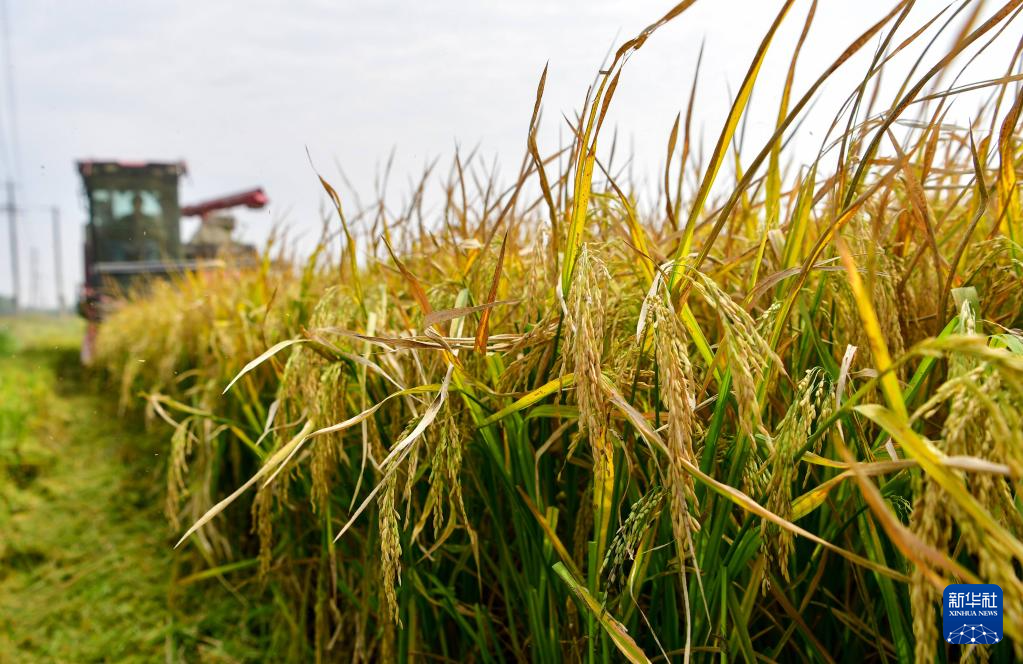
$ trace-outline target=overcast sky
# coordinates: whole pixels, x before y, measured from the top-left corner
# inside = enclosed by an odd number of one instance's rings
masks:
[[[38,304],[55,302],[49,209],[56,205],[62,214],[64,286],[69,301],[81,280],[81,230],[85,214],[75,159],[186,160],[190,173],[181,186],[183,204],[260,185],[273,202],[266,211],[239,213],[242,237],[259,244],[277,218],[312,237],[318,225],[323,195],[305,156],[307,147],[321,172],[336,180],[335,159],[368,198],[378,166],[395,150],[394,188],[399,191],[427,160],[479,145],[488,159],[497,155],[509,180],[519,165],[539,74],[549,60],[543,146],[554,149],[561,115],[576,111],[606,52],[659,17],[673,4],[664,0],[520,0],[500,3],[477,0],[433,0],[429,2],[214,0],[200,2],[8,0],[18,130],[17,155],[11,142],[9,105],[0,104],[3,125],[0,174],[17,182],[23,302],[33,303],[31,252],[38,253]],[[633,145],[638,173],[657,174],[674,115],[684,107],[701,40],[707,40],[695,122],[713,140],[760,39],[782,3],[778,0],[701,0],[684,16],[657,33],[628,63],[608,121]],[[796,87],[800,92],[860,31],[892,7],[888,0],[820,0],[817,19],[801,61]],[[791,12],[762,72],[749,129],[751,139],[764,138],[773,127],[777,98],[760,90],[779,90],[810,0],[804,0]],[[835,109],[866,69],[860,57],[831,83],[799,138],[810,159]],[[989,57],[980,61],[971,80],[1000,75],[1020,33],[1015,25]],[[0,222],[0,293],[11,292],[7,224]],[[922,0],[911,24],[915,28],[946,3]],[[963,120],[976,107],[958,107]]]

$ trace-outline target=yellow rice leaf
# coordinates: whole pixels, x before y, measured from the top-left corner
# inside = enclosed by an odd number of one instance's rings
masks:
[[[964,486],[963,482],[946,468],[941,453],[909,426],[904,418],[891,410],[877,404],[867,404],[854,407],[856,411],[884,428],[901,446],[910,455],[917,461],[922,469],[943,488],[950,497],[972,517],[991,536],[996,539],[1017,557],[1023,560],[1023,544],[1004,529]]]
[[[596,601],[584,586],[576,580],[562,563],[558,562],[552,567],[576,597],[598,620],[605,631],[623,655],[631,662],[635,664],[649,664],[650,660],[629,634],[624,625],[614,618],[600,603]]]
[[[678,281],[680,262],[690,251],[697,221],[702,211],[747,104],[753,91],[755,83],[773,37],[795,0],[786,0],[760,45],[749,68],[727,117],[705,173],[690,210],[684,231],[684,235],[676,253],[676,261],[669,284],[673,291]]]
[[[516,488],[524,503],[536,519],[538,523],[548,539],[554,552],[558,555],[561,560],[569,569],[574,576],[582,576],[581,572],[575,564],[570,554],[567,549],[561,541],[548,519],[541,514],[536,506],[525,491],[521,486],[517,486]]]
[[[490,289],[488,295],[485,308],[481,316],[475,340],[475,350],[480,353],[486,353],[486,348],[487,340],[489,336],[489,321],[491,313],[490,305],[494,303],[496,299],[500,277],[504,263],[506,247],[508,238],[508,233],[506,232],[501,245],[498,259]]]
[[[491,415],[479,423],[479,427],[487,426],[511,414],[525,409],[552,394],[566,387],[573,385],[575,381],[575,375],[571,373],[552,380]]]
[[[248,363],[223,390],[222,394],[226,394],[229,389],[244,375],[257,367],[276,353],[290,346],[309,341],[305,339],[290,339],[278,343],[273,346],[256,358]]]
[[[1019,227],[1021,219],[1016,170],[1017,157],[1015,147],[1014,134],[1023,106],[1023,90],[1021,90],[1002,124],[998,142],[1000,162],[997,184],[999,200],[999,212],[1000,230],[1014,242],[1020,242]]]
[[[313,427],[312,421],[307,421],[301,431],[278,451],[272,455],[256,473],[240,487],[227,497],[219,502],[211,508],[190,527],[174,546],[179,547],[187,538],[229,506],[235,500],[258,481],[272,472],[278,469],[298,446],[306,439]]]
[[[836,234],[835,242],[848,275],[849,283],[873,356],[876,369],[880,375],[881,388],[889,405],[900,418],[907,419],[908,415],[896,374],[892,370],[892,362],[880,324],[868,293],[851,254],[841,237]]]
[[[577,181],[577,189],[574,196],[572,216],[568,231],[562,275],[562,292],[566,297],[570,289],[571,277],[577,257],[582,245],[592,183],[592,176],[595,159],[595,154],[585,147],[586,153],[582,163],[582,175]]]

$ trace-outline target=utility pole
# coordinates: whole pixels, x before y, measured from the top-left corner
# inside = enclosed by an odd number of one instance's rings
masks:
[[[19,256],[16,223],[16,208],[14,183],[11,179],[6,182],[7,193],[6,210],[9,226],[12,280],[14,310],[18,310],[20,294],[20,270],[18,260]]]
[[[31,284],[30,297],[27,302],[28,306],[37,310],[41,309],[40,286],[39,257],[39,249],[35,246],[30,247],[30,274]]]
[[[52,214],[53,236],[54,266],[54,271],[58,313],[64,313],[66,309],[66,305],[63,288],[62,253],[60,215],[60,209],[55,205],[51,210]]]

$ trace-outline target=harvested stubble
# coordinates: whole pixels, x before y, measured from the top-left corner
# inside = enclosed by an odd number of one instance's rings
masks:
[[[257,568],[264,598],[279,612],[268,646],[278,658],[333,660],[589,661],[706,658],[795,661],[931,661],[947,657],[937,628],[939,591],[949,581],[996,581],[1004,590],[1006,642],[972,657],[1023,658],[1023,523],[1018,495],[1023,464],[1023,344],[1019,194],[1018,74],[987,80],[992,96],[970,128],[941,122],[962,87],[933,89],[1020,13],[1016,0],[979,19],[973,2],[951,7],[925,30],[906,33],[917,18],[905,1],[866,32],[797,100],[787,86],[774,136],[748,164],[735,135],[775,27],[764,40],[709,160],[694,158],[686,123],[671,132],[668,152],[697,185],[678,184],[646,213],[597,155],[597,136],[627,56],[692,3],[686,1],[623,47],[599,76],[576,123],[567,172],[554,173],[535,142],[542,79],[519,180],[503,193],[468,160],[455,159],[438,218],[424,221],[422,185],[398,215],[382,204],[349,220],[326,180],[341,226],[301,268],[269,250],[261,267],[202,273],[156,287],[109,318],[100,335],[99,359],[120,381],[125,406],[141,391],[150,412],[174,426],[166,506],[174,528],[231,582]],[[851,54],[880,41],[868,75],[853,92],[827,143],[835,173],[822,178],[823,158],[789,178],[781,172],[783,145],[818,88]],[[913,73],[886,107],[877,84],[888,61],[938,32],[958,35],[932,70]],[[741,165],[726,183],[725,160]]]

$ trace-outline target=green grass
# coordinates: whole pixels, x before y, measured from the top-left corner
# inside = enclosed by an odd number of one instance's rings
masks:
[[[118,417],[115,406],[83,373],[78,361],[79,321],[38,318],[3,321],[3,337],[8,345],[0,355],[0,534],[0,663],[253,661],[260,651],[251,612],[215,581],[174,589],[175,559],[162,510],[162,478],[166,467],[161,436],[145,432],[136,417]]]

